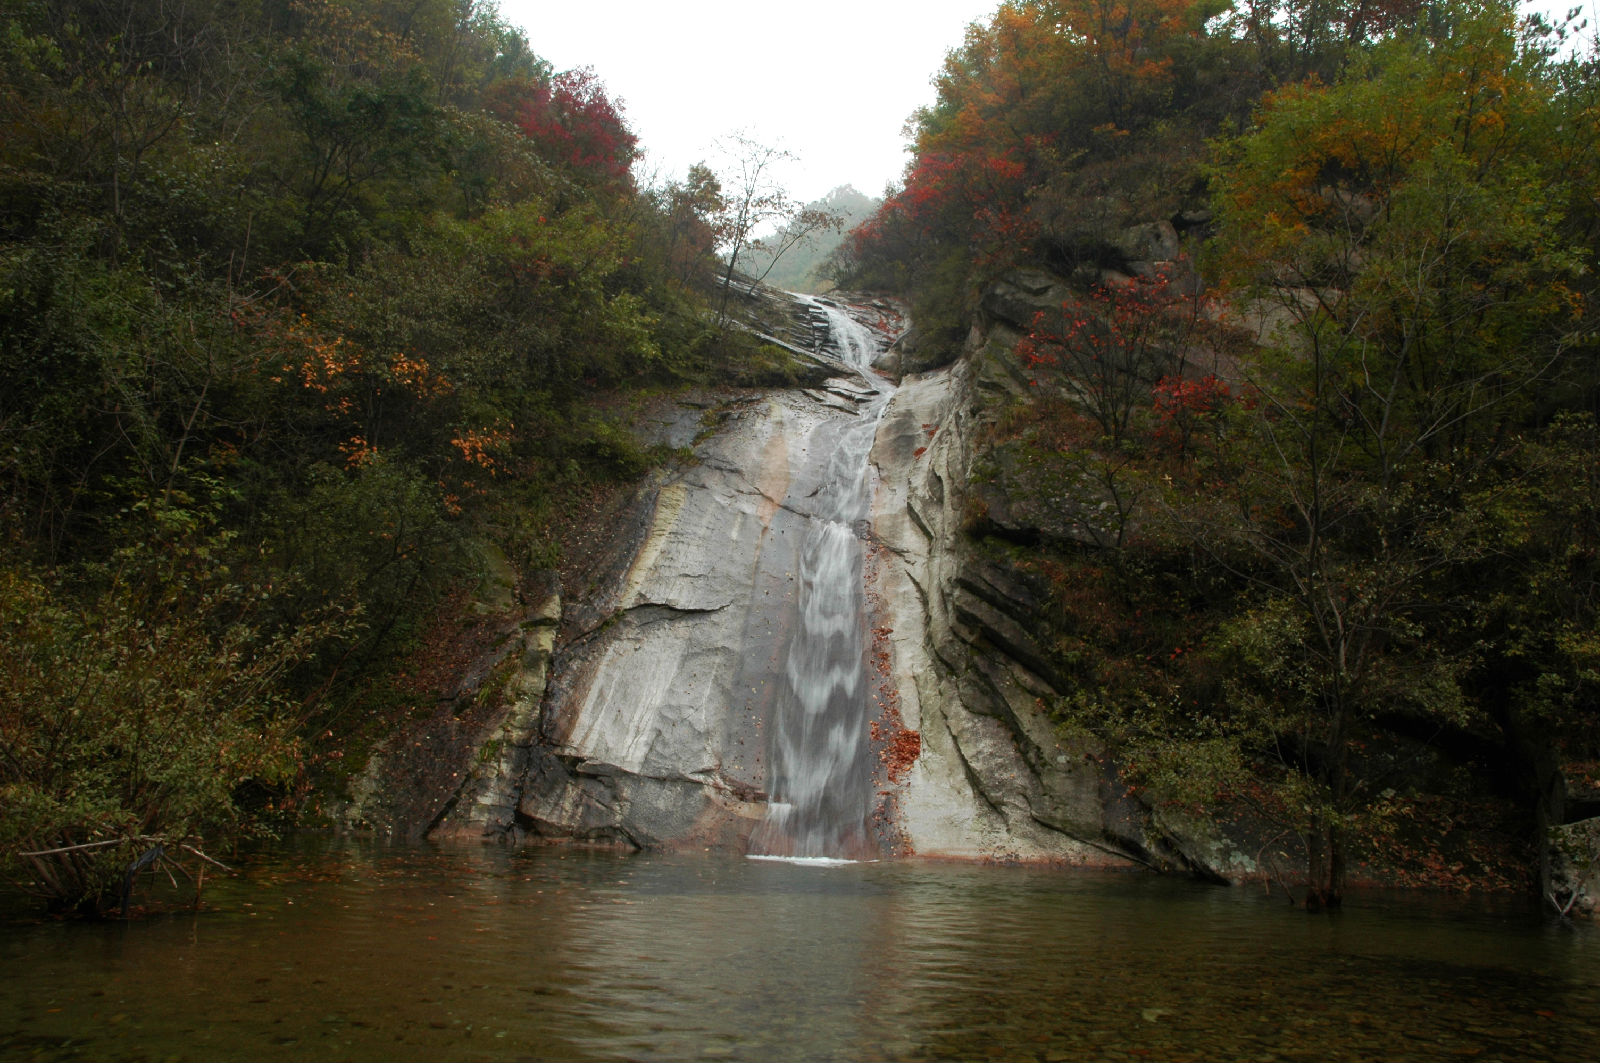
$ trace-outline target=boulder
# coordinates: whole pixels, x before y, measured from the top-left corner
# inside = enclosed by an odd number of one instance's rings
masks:
[[[1180,254],[1181,246],[1177,232],[1170,221],[1161,220],[1126,227],[1116,234],[1112,244],[1118,253],[1127,263],[1157,263],[1175,261]]]
[[[994,283],[983,296],[982,308],[992,318],[1010,325],[1025,332],[1032,329],[1035,318],[1040,312],[1049,313],[1059,311],[1063,303],[1072,299],[1072,293],[1063,279],[1037,270],[1018,270]]]
[[[1552,827],[1549,833],[1551,869],[1551,893],[1549,899],[1557,908],[1565,912],[1576,912],[1592,916],[1600,909],[1600,816]]]

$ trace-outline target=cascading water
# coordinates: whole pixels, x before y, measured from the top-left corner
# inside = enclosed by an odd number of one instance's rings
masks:
[[[808,518],[797,560],[797,614],[787,649],[783,691],[775,701],[768,725],[770,803],[767,820],[752,838],[751,854],[804,860],[861,858],[877,855],[869,824],[874,790],[869,732],[863,545],[870,500],[869,455],[880,419],[894,388],[868,371],[881,346],[878,335],[835,306],[813,301],[813,309],[825,317],[831,341],[843,365],[859,380],[862,405],[857,413],[841,413],[818,432],[815,443],[832,447],[821,481],[803,496],[785,501]]]

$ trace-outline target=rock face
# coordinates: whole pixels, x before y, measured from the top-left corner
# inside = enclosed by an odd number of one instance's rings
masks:
[[[1199,829],[1188,834],[1161,823],[1118,782],[1115,768],[1093,741],[1065,739],[1051,724],[1043,702],[1070,689],[1035,638],[1044,604],[1042,593],[1015,569],[983,558],[971,547],[967,533],[976,496],[972,475],[986,414],[984,396],[1019,389],[1007,341],[1014,335],[1001,330],[998,336],[975,329],[962,360],[952,368],[904,380],[880,429],[873,457],[879,481],[872,518],[879,545],[873,575],[885,627],[905,725],[921,732],[921,754],[897,797],[899,824],[911,848],[919,854],[1109,865],[1141,864],[1222,878],[1255,870],[1232,845]],[[1049,298],[1049,284],[1032,285],[1024,278],[1000,293],[1000,299]]]
[[[892,385],[869,376],[843,373],[823,386],[751,397],[724,411],[718,430],[696,448],[694,460],[648,484],[616,538],[614,558],[593,592],[568,602],[546,684],[541,657],[513,683],[544,690],[537,718],[521,708],[510,713],[503,743],[479,759],[488,766],[470,801],[458,801],[454,822],[461,828],[656,847],[715,846],[742,849],[768,816],[775,771],[773,730],[790,681],[788,651],[803,620],[805,545],[840,471],[832,465],[848,436],[866,434],[855,450],[864,456],[878,412]],[[792,314],[768,311],[773,328],[787,319],[784,341],[806,342],[806,324],[841,312],[836,306],[805,299]],[[892,307],[854,306],[867,324],[886,327],[875,346],[887,346]],[[821,355],[837,354],[838,338],[821,327],[812,342]],[[866,671],[858,648],[852,672]]]
[[[502,712],[484,729],[456,794],[432,820],[435,832],[553,837],[640,847],[718,847],[742,852],[769,844],[775,805],[789,803],[784,716],[795,699],[789,656],[808,615],[802,606],[814,575],[808,545],[852,434],[870,446],[870,508],[822,517],[843,523],[863,560],[853,563],[868,608],[838,629],[859,628],[857,656],[872,714],[841,740],[874,752],[859,816],[871,822],[848,855],[888,853],[1180,868],[1219,878],[1250,871],[1249,862],[1224,840],[1158,820],[1119,784],[1114,766],[1092,741],[1058,735],[1044,705],[1068,689],[1037,637],[1043,594],[1018,570],[978,555],[968,533],[977,496],[971,480],[992,398],[1026,388],[1008,352],[1016,334],[1001,321],[973,334],[956,365],[903,379],[898,390],[871,373],[842,374],[822,387],[749,395],[722,410],[717,430],[695,446],[693,461],[659,475],[640,492],[631,515],[619,520],[609,559],[591,588],[526,594],[526,614],[507,653]],[[1055,296],[1058,282],[1044,274],[1017,277],[991,299],[1012,318]],[[792,310],[767,308],[789,341],[806,342],[805,328],[842,308],[808,300]],[[891,306],[856,304],[850,314],[879,328],[884,349],[896,324]],[[661,418],[661,430],[680,438],[688,415]]]
[[[829,412],[804,393],[784,393],[749,405],[697,453],[698,463],[654,485],[639,503],[644,517],[609,588],[573,609],[578,630],[556,659],[536,745],[528,746],[514,803],[486,809],[490,825],[595,840],[657,845],[704,837],[707,842],[738,846],[764,814],[765,776],[757,700],[775,678],[757,655],[774,622],[763,602],[794,592],[780,558],[798,519],[783,508],[796,459]]]

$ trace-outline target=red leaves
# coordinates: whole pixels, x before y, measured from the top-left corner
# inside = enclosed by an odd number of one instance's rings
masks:
[[[903,190],[885,200],[872,219],[855,229],[851,236],[852,251],[857,261],[875,257],[895,258],[913,234],[939,238],[952,237],[969,245],[980,262],[998,261],[1032,239],[1037,226],[1025,208],[1025,193],[1034,178],[1024,152],[1015,147],[979,146],[967,150],[926,152],[920,155],[905,179]]]
[[[629,171],[636,152],[637,137],[628,129],[619,108],[610,101],[601,82],[589,67],[558,74],[547,82],[528,85],[516,113],[517,127],[539,147],[542,156],[596,185],[623,187],[629,183]]]
[[[900,713],[897,694],[892,683],[892,660],[888,639],[894,630],[887,626],[876,626],[871,631],[870,659],[877,676],[879,693],[873,695],[880,708],[879,718],[870,722],[869,729],[872,742],[879,747],[878,756],[890,785],[901,782],[921,754],[921,734],[907,728]]]
[[[1169,377],[1162,377],[1153,388],[1154,403],[1157,410],[1169,418],[1183,412],[1194,414],[1208,414],[1216,412],[1231,395],[1228,386],[1213,375],[1208,375],[1197,380]]]
[[[1160,442],[1181,452],[1186,451],[1195,430],[1204,423],[1214,420],[1232,397],[1228,386],[1209,374],[1201,378],[1162,377],[1153,388],[1153,401],[1156,418],[1155,436]]]
[[[882,723],[875,721],[871,724],[872,740],[883,743],[879,757],[890,783],[899,783],[910,770],[920,755],[921,741],[919,733],[905,729],[896,711],[892,721],[887,719]]]

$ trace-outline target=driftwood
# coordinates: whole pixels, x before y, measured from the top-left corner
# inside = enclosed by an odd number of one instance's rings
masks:
[[[118,905],[124,918],[129,914],[134,883],[139,872],[152,868],[163,870],[176,887],[177,880],[172,871],[173,866],[195,885],[195,906],[199,905],[205,879],[205,865],[209,864],[228,872],[234,870],[188,841],[175,841],[164,835],[136,835],[61,846],[45,849],[17,852],[17,856],[31,861],[50,891],[56,896],[65,897],[64,889],[66,882],[82,873],[68,869],[77,862],[73,858],[108,848],[130,844],[148,846],[123,871]],[[187,853],[202,863],[193,871],[171,857],[176,852]],[[70,877],[61,880],[50,865],[63,861],[68,865],[59,869]]]
[[[119,845],[129,842],[150,842],[160,846],[170,844],[164,836],[132,836],[134,837],[113,839],[78,844],[45,850],[18,852],[17,856],[25,858],[35,858],[89,850]],[[180,843],[175,847],[185,851],[225,871],[234,870],[195,847],[186,843]]]

